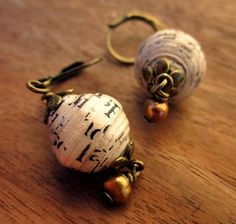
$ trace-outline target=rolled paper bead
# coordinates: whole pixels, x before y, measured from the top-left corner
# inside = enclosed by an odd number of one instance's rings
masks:
[[[115,160],[123,154],[130,140],[129,133],[130,129],[128,120],[120,103],[112,97],[107,95],[98,93],[94,94],[89,93],[80,95],[70,94],[63,97],[60,106],[55,110],[50,112],[48,119],[48,125],[50,133],[50,137],[52,144],[52,149],[60,163],[64,166],[75,169],[79,171],[89,173],[98,172],[103,169],[109,168]]]
[[[172,29],[164,29],[157,32],[145,40],[140,46],[137,52],[135,67],[135,72],[138,78],[147,90],[147,80],[143,75],[143,69],[150,65],[155,71],[158,61],[164,58],[168,59],[170,62],[170,67],[172,71],[177,70],[183,73],[184,77],[184,81],[175,89],[175,94],[170,96],[168,102],[176,102],[192,94],[192,93],[201,81],[205,73],[206,67],[206,63],[205,56],[198,41],[191,36],[181,31]]]

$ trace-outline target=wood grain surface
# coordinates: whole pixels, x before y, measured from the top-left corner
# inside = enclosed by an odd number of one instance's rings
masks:
[[[28,0],[0,0],[0,70],[0,92],[1,96],[0,113],[0,224],[24,223],[89,224],[131,224],[136,223],[159,224],[174,223],[183,224],[187,223],[200,224],[225,223],[236,224],[236,107],[235,45],[236,37],[236,2],[228,0],[181,0],[177,1],[169,0],[121,0],[117,1],[89,0],[32,1]],[[80,58],[87,60],[95,57],[103,57],[103,62],[84,71],[82,75],[57,86],[57,90],[72,88],[78,93],[95,92],[102,92],[117,98],[124,107],[130,121],[132,136],[136,143],[135,156],[145,162],[146,167],[135,186],[130,201],[124,206],[107,206],[99,199],[100,178],[83,175],[60,166],[51,152],[47,128],[43,123],[44,105],[40,100],[40,96],[27,90],[24,82],[29,79],[42,77],[55,73],[64,66]],[[115,17],[133,9],[143,10],[156,16],[168,26],[186,31],[200,41],[207,57],[208,67],[205,79],[193,96],[177,105],[172,106],[168,119],[156,125],[151,125],[143,119],[143,103],[145,98],[134,75],[132,66],[119,65],[109,58],[104,47],[106,25]],[[124,54],[133,55],[137,46],[152,31],[143,24],[133,23],[129,25],[125,25],[116,32],[115,44]]]

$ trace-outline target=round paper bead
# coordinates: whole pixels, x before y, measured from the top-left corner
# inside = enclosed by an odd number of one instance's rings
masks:
[[[178,101],[192,94],[194,90],[198,85],[202,79],[205,73],[206,67],[206,62],[204,54],[198,42],[191,36],[183,32],[178,30],[168,29],[164,29],[157,32],[145,40],[141,45],[137,53],[135,67],[135,71],[138,77],[138,78],[145,87],[146,89],[147,84],[143,78],[142,72],[145,67],[149,66],[154,67],[158,60],[165,58],[169,60],[171,64],[171,68],[180,70],[184,75],[185,79],[182,84],[177,87],[177,92],[174,96],[170,96],[169,101],[174,102]]]
[[[88,173],[95,172],[108,168],[117,158],[123,154],[130,140],[129,135],[129,131],[130,129],[128,120],[120,103],[112,97],[104,94],[97,93],[95,94],[84,94],[78,95],[70,94],[63,97],[62,102],[58,109],[51,111],[48,120],[48,124],[50,132],[50,137],[52,144],[52,149],[60,163],[64,166]]]

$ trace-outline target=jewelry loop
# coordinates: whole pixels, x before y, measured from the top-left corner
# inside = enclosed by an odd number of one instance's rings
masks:
[[[28,88],[29,89],[34,92],[36,93],[45,94],[51,91],[50,90],[50,89],[44,87],[46,87],[50,85],[52,80],[51,78],[50,78],[47,79],[47,80],[43,82],[39,80],[31,80],[26,83],[26,85]]]
[[[49,76],[48,78],[45,78],[33,80],[29,80],[26,84],[27,88],[36,93],[45,94],[51,92],[51,90],[47,88],[46,87],[65,80],[73,76],[78,75],[81,70],[92,65],[99,63],[102,59],[100,58],[96,58],[88,62],[78,61],[68,66],[63,69],[57,74],[53,76]]]
[[[154,31],[159,31],[157,30],[163,29],[164,26],[162,25],[160,21],[155,18],[155,17],[145,13],[137,11],[133,11],[135,12],[130,12],[128,13],[124,16],[117,19],[112,23],[108,25],[109,29],[106,38],[106,48],[110,55],[118,61],[125,64],[134,64],[135,60],[135,58],[133,57],[126,57],[116,52],[112,46],[112,40],[111,42],[112,36],[112,30],[124,23],[131,20],[140,20],[148,24],[152,27]]]

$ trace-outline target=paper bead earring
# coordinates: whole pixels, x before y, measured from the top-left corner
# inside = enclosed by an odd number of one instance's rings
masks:
[[[191,36],[181,31],[172,29],[164,29],[164,27],[155,17],[138,12],[131,12],[109,25],[110,29],[107,36],[106,43],[107,49],[111,56],[121,63],[127,64],[131,64],[135,63],[135,72],[138,79],[148,93],[149,97],[145,105],[145,118],[151,122],[155,122],[166,117],[168,113],[168,103],[174,103],[179,101],[190,95],[199,84],[204,76],[206,68],[206,62],[204,54],[198,42]],[[140,46],[137,52],[136,59],[124,57],[116,52],[112,47],[111,40],[111,30],[124,23],[130,20],[137,20],[137,19],[148,23],[157,32],[145,40]]]
[[[52,145],[52,149],[58,160],[63,166],[87,173],[94,173],[106,170],[110,173],[110,177],[104,184],[104,194],[111,202],[123,202],[127,200],[131,192],[131,186],[136,180],[141,171],[144,167],[142,162],[137,160],[133,159],[133,143],[130,139],[129,132],[130,129],[128,120],[120,103],[112,97],[101,93],[76,94],[72,94],[72,90],[68,90],[56,94],[46,87],[76,75],[84,68],[97,63],[100,59],[96,59],[87,63],[81,62],[77,62],[63,69],[59,74],[41,79],[27,81],[27,87],[34,92],[42,94],[42,100],[46,101],[46,111],[44,121],[49,127],[49,133]]]

